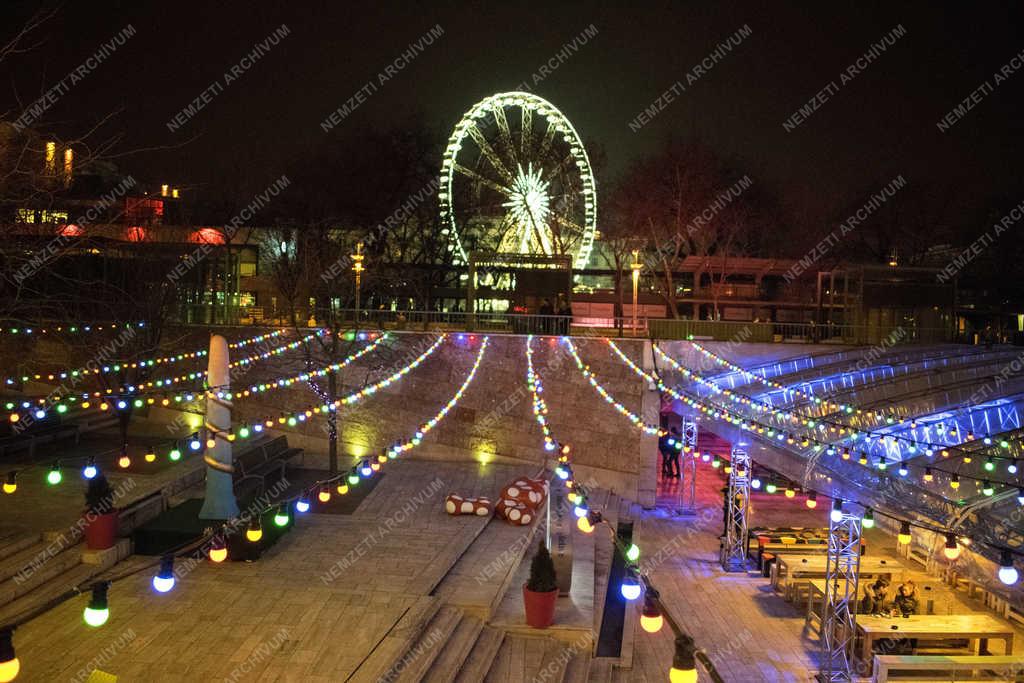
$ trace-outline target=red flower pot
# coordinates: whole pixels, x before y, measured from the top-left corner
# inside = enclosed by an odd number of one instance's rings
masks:
[[[557,588],[548,592],[537,592],[529,590],[524,583],[523,594],[527,625],[540,629],[549,627],[553,622],[556,601],[559,593]]]
[[[86,514],[85,537],[87,547],[92,550],[103,550],[113,547],[117,539],[118,525],[118,515],[117,510],[100,515]]]

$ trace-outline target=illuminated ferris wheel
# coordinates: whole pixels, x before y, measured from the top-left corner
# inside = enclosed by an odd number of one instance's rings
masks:
[[[569,256],[576,270],[586,267],[594,242],[596,219],[596,188],[588,157],[575,128],[550,102],[524,91],[495,94],[475,104],[456,125],[444,153],[438,194],[443,233],[450,238],[456,264],[467,263],[470,251]]]

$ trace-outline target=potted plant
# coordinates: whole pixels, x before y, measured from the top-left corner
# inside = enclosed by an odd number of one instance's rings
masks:
[[[113,492],[109,483],[100,472],[94,478],[90,479],[86,490],[85,531],[86,544],[89,549],[96,550],[102,550],[110,548],[115,544],[118,530],[118,511],[113,506]]]
[[[523,593],[527,624],[534,628],[546,628],[552,624],[558,592],[554,564],[546,545],[542,542],[532,560],[528,582],[523,587]]]

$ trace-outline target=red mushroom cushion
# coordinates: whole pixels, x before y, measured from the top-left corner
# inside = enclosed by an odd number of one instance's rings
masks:
[[[500,499],[497,505],[497,511],[505,520],[514,525],[522,526],[529,525],[533,520],[536,512],[524,504],[514,500],[508,499]]]
[[[464,497],[454,494],[450,494],[446,499],[445,506],[446,512],[451,515],[471,514],[479,516],[485,516],[491,514],[492,510],[492,503],[487,497]]]
[[[543,503],[547,494],[547,482],[539,479],[518,478],[506,486],[499,495],[499,499],[512,500],[521,503],[534,510],[538,509]]]

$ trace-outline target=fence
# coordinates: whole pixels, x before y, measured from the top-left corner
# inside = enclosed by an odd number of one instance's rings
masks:
[[[467,312],[366,310],[345,309],[335,312],[339,319],[350,325],[369,329],[458,331],[523,334],[596,334],[615,337],[639,337],[670,340],[675,339],[733,340],[746,342],[781,343],[851,344],[856,345],[922,343],[942,343],[954,341],[951,330],[934,328],[895,328],[828,324],[675,319],[638,317],[634,328],[632,318],[513,314],[502,312]],[[290,320],[264,315],[262,309],[257,312],[250,310],[240,314],[227,324],[265,326],[290,324]],[[319,322],[312,320],[298,321],[300,325],[316,326]]]

